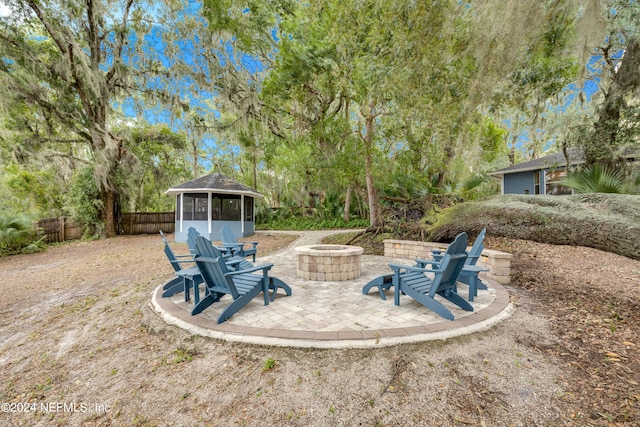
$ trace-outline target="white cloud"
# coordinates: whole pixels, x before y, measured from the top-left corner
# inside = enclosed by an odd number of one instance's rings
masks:
[[[6,16],[10,14],[10,11],[6,5],[1,1],[0,2],[0,17],[2,17]]]

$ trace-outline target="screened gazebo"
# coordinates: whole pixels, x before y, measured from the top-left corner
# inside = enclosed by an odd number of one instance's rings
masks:
[[[220,229],[224,224],[231,228],[236,236],[249,236],[255,234],[255,199],[263,196],[253,189],[235,181],[220,173],[214,173],[175,186],[166,191],[167,195],[176,197],[175,242],[186,242],[188,227],[193,227],[202,235],[213,241],[220,240]]]

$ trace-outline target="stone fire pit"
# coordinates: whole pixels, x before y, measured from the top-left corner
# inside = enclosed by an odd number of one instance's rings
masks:
[[[333,245],[329,244],[325,245],[319,244],[320,245],[303,246],[294,248],[298,256],[297,271],[297,276],[304,279],[322,281],[340,281],[351,280],[360,277],[361,273],[361,256],[363,252],[363,248],[355,246],[341,245]]]

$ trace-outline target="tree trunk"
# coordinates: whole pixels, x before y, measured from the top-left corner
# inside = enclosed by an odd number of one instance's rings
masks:
[[[105,189],[102,193],[102,199],[104,204],[103,209],[103,220],[105,227],[104,233],[104,237],[109,238],[117,236],[117,230],[116,221],[117,217],[116,206],[116,194],[114,190],[110,189]]]
[[[444,147],[444,165],[442,169],[438,174],[438,178],[436,184],[436,188],[439,188],[444,185],[445,179],[447,178],[446,173],[448,169],[450,163],[454,156],[453,142],[452,142]]]
[[[193,169],[193,174],[194,178],[198,178],[198,145],[195,140],[192,140],[193,154],[193,161],[192,165]]]
[[[595,124],[594,138],[584,146],[586,164],[602,163],[611,165],[617,163],[616,154],[616,144],[622,111],[626,107],[625,96],[640,86],[640,41],[634,38],[627,47],[621,60],[617,65],[617,71],[613,72],[613,77],[604,99],[598,120]]]
[[[257,156],[253,156],[253,188],[257,191],[258,188],[257,183]]]
[[[365,119],[365,131],[366,133],[363,139],[364,141],[365,155],[365,176],[369,208],[370,226],[375,226],[378,222],[378,207],[379,203],[373,175],[373,144],[374,124],[375,116],[374,112],[375,104],[372,103],[369,107],[369,111]]]
[[[345,202],[344,208],[343,217],[344,222],[349,222],[350,218],[350,206],[351,202],[352,186],[349,184],[346,189]]]

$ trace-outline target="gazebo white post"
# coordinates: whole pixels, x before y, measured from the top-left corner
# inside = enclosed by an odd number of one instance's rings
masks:
[[[244,238],[245,226],[244,205],[244,194],[241,194],[241,229],[242,235]]]
[[[208,191],[208,201],[207,205],[208,209],[207,217],[208,225],[208,231],[209,235],[211,235],[212,229],[212,202],[212,193]]]
[[[179,229],[182,234],[183,228],[183,215],[184,207],[183,209],[184,203],[184,193],[181,192],[179,196],[180,198],[180,208],[178,213],[179,215]]]

